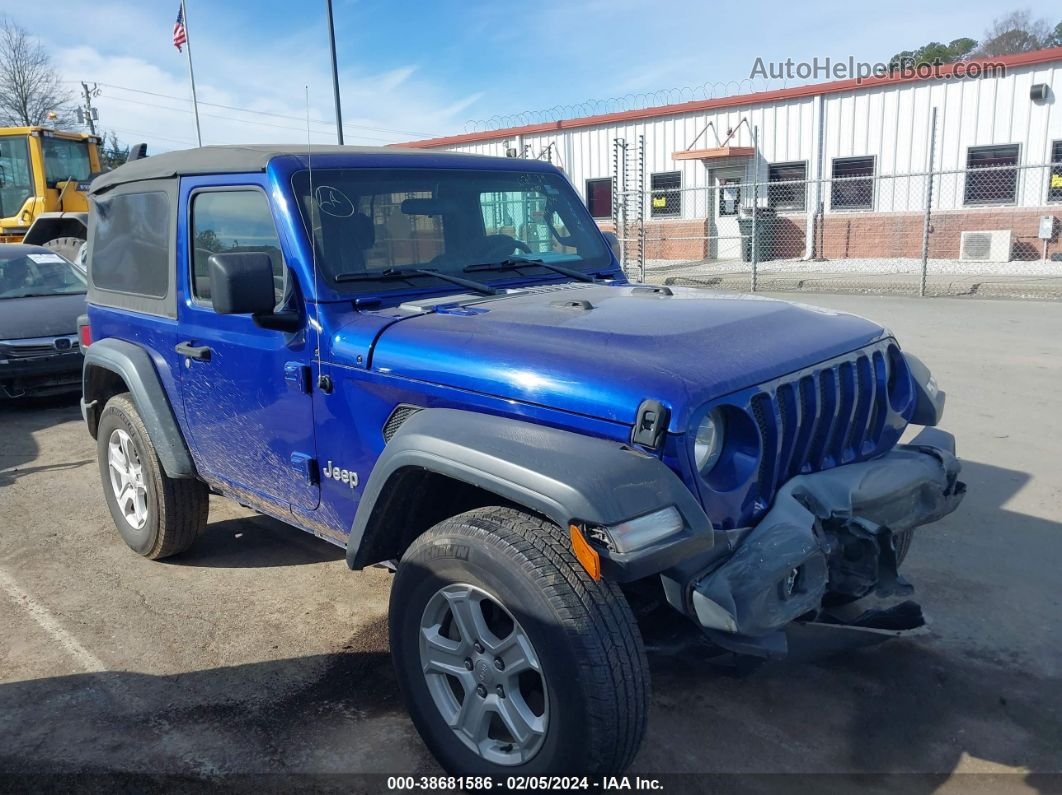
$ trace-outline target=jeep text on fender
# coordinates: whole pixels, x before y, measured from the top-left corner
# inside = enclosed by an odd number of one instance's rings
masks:
[[[397,565],[390,606],[391,649],[404,699],[426,743],[449,772],[496,777],[619,773],[633,760],[646,726],[649,675],[635,611],[675,610],[723,649],[762,658],[783,656],[793,625],[874,628],[874,617],[893,634],[923,623],[899,570],[915,529],[953,511],[963,494],[952,437],[932,426],[899,445],[907,425],[937,426],[945,399],[926,367],[881,327],[861,318],[776,301],[627,283],[609,245],[560,171],[545,162],[386,149],[207,147],[136,161],[98,178],[92,185],[88,258],[90,283],[83,412],[97,444],[103,490],[120,536],[139,554],[157,559],[186,550],[207,521],[208,493],[218,493],[342,546],[353,569],[384,561]],[[893,607],[864,612],[857,601],[868,595],[894,598]]]

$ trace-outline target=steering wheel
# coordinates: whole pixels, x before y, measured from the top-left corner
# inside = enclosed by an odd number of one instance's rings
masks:
[[[528,244],[509,235],[504,234],[486,235],[478,247],[477,256],[489,261],[501,259],[513,254],[514,250],[529,254],[533,251]]]

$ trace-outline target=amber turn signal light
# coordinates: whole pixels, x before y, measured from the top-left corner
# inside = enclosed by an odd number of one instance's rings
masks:
[[[574,524],[570,524],[570,533],[573,552],[576,558],[594,581],[601,580],[601,563],[599,554],[586,540],[580,528]]]

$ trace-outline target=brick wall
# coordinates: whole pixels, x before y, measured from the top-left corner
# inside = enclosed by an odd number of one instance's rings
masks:
[[[818,234],[821,255],[829,259],[860,258],[921,258],[924,217],[922,213],[854,213],[827,213]],[[1044,248],[1037,234],[1041,215],[1056,216],[1056,230],[1062,230],[1062,207],[1023,209],[992,208],[935,212],[932,216],[929,251],[930,259],[959,259],[961,232],[1006,229],[1012,230],[1012,260],[1039,260]],[[645,225],[646,259],[696,260],[708,258],[710,225],[706,219],[688,220],[647,221]],[[805,253],[806,215],[778,215],[770,235],[771,243],[762,254],[764,260],[801,258]],[[1062,234],[1056,233],[1056,238],[1048,243],[1048,256],[1062,252]],[[605,231],[614,231],[610,221],[599,221],[599,227]]]
[[[704,219],[686,220],[647,221],[644,225],[645,237],[645,259],[678,260],[702,260],[708,256],[708,221]],[[616,231],[612,221],[598,221],[598,226],[604,231]]]
[[[827,259],[857,258],[921,258],[922,251],[924,214],[920,213],[827,213],[824,219],[820,237],[822,253]],[[1051,215],[1062,218],[1062,208],[1044,208],[1018,209],[993,208],[982,210],[939,211],[932,214],[928,256],[932,259],[959,259],[961,235],[963,231],[1003,230],[1012,230],[1012,260],[1036,260],[1042,258],[1043,244],[1037,236],[1040,216]],[[1048,255],[1062,251],[1062,242],[1057,235],[1048,245]]]

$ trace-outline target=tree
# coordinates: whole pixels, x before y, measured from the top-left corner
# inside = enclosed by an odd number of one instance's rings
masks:
[[[1052,47],[1062,47],[1062,22],[1059,22],[1054,29],[1050,45]]]
[[[986,32],[983,40],[976,53],[979,56],[998,56],[1033,51],[1055,46],[1060,43],[1059,36],[1062,31],[1062,23],[1053,28],[1047,20],[1033,18],[1030,10],[1018,10],[996,19]]]
[[[40,43],[29,36],[26,30],[7,17],[0,17],[0,125],[31,126],[50,124],[60,127],[72,126],[72,118],[69,106],[73,97],[64,86],[59,73],[52,65],[50,56]]]
[[[101,166],[104,170],[110,170],[124,164],[129,156],[130,148],[128,144],[123,145],[114,131],[101,133],[102,144],[99,151]]]
[[[937,42],[930,42],[913,51],[903,51],[894,55],[890,61],[892,65],[901,65],[916,66],[921,64],[950,63],[966,59],[977,46],[978,41],[968,38],[958,38],[947,44]]]

